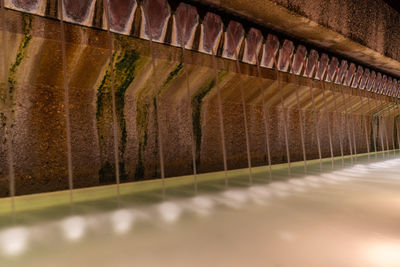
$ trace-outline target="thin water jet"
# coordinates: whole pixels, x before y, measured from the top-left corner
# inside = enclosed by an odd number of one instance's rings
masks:
[[[250,145],[248,128],[247,115],[246,104],[245,97],[242,85],[243,81],[242,73],[239,60],[238,51],[237,47],[241,48],[240,47],[242,36],[239,36],[240,40],[235,40],[235,37],[232,32],[227,30],[230,34],[231,39],[234,44],[234,48],[236,60],[236,69],[238,73],[240,80],[239,85],[241,97],[242,106],[242,110],[244,119],[245,134],[246,144],[247,159],[248,163],[249,177],[249,183],[252,184],[252,167],[251,160]],[[242,27],[242,35],[244,35],[244,31]],[[232,21],[229,25],[234,25]],[[257,57],[257,51],[254,52],[256,52],[255,57]],[[246,45],[248,45],[248,42],[246,42]],[[251,29],[249,34],[250,35],[251,33]],[[240,27],[242,26],[239,23]],[[231,26],[234,27],[236,26]]]
[[[11,218],[13,223],[15,223],[15,192],[16,194],[15,185],[15,179],[14,156],[13,140],[12,113],[12,105],[11,101],[9,81],[8,62],[8,46],[6,20],[5,16],[6,8],[5,10],[4,0],[1,0],[1,8],[0,6],[2,29],[3,51],[3,64],[5,88],[6,115],[5,130],[5,134],[7,150],[8,180],[9,178],[9,191],[11,210]]]
[[[327,81],[330,82],[330,91],[331,91],[334,103],[334,106],[336,117],[339,118],[339,114],[337,102],[337,98],[335,94],[336,89],[335,89],[333,84],[334,84],[335,75],[338,75],[338,67],[339,63],[337,59],[338,58],[332,58],[331,65],[330,63],[330,68],[333,71],[329,70],[327,77]],[[340,128],[338,136],[339,138],[339,144],[341,156],[342,168],[344,165],[344,158],[343,141],[342,132]]]
[[[166,196],[165,175],[164,159],[163,146],[163,141],[161,129],[161,124],[160,109],[159,111],[160,106],[159,93],[158,95],[157,85],[156,80],[157,82],[156,64],[156,60],[153,41],[153,27],[152,27],[148,8],[150,8],[149,4],[150,0],[148,0],[144,3],[147,3],[147,7],[145,4],[143,6],[144,12],[144,17],[149,26],[146,28],[148,31],[150,47],[150,52],[152,69],[152,73],[153,93],[155,106],[155,110],[157,122],[157,138],[159,157],[161,177],[162,185],[162,197],[164,200]],[[159,35],[162,33],[157,32],[154,34]]]
[[[193,7],[182,2],[175,13],[175,19],[176,29],[180,46],[182,50],[182,62],[184,65],[185,79],[186,83],[187,99],[187,107],[189,120],[192,155],[193,176],[194,182],[194,191],[196,195],[198,190],[197,177],[196,149],[194,132],[193,127],[192,109],[191,96],[190,84],[189,79],[189,75],[185,59],[186,45],[190,39],[190,35],[191,29],[187,28],[193,25],[189,25],[188,21],[184,20],[186,13],[188,14],[195,15],[191,16],[197,24],[198,22],[198,17],[197,10]],[[178,12],[182,13],[179,21],[178,17],[180,13]],[[184,25],[178,26],[179,22]]]
[[[375,155],[375,159],[377,159],[377,153],[376,155],[377,150],[376,137],[375,128],[373,125],[373,115],[371,115],[371,127],[373,142],[373,147]],[[370,88],[371,90],[370,84],[372,84],[371,80],[373,79],[371,77],[368,82],[368,84],[365,88],[365,89],[364,93],[366,98],[367,98],[368,110],[371,111],[370,97],[369,94]]]
[[[261,63],[258,57],[256,57],[257,73],[257,78],[259,82],[259,89],[261,93],[262,101],[262,110],[263,120],[265,132],[265,138],[268,160],[268,167],[269,179],[272,180],[272,167],[270,147],[270,141],[269,137],[270,135],[269,130],[269,126],[267,122],[269,118],[269,107],[266,106],[265,99],[265,92],[266,88],[264,88],[262,83],[261,68]],[[279,48],[279,39],[275,36],[270,34],[267,38],[266,42],[264,46],[263,61],[265,67],[273,68],[275,63],[275,68],[277,68],[275,59]]]
[[[348,95],[348,102],[349,112],[346,111],[348,119],[349,125],[349,127],[352,126],[350,130],[351,134],[353,138],[350,141],[349,139],[350,143],[352,141],[354,159],[356,163],[357,161],[357,148],[355,134],[355,126],[354,119],[355,121],[355,116],[353,112],[352,94],[353,94],[352,90],[351,85],[354,75],[356,68],[354,63],[351,63],[345,75],[344,76],[344,80],[342,84],[343,87],[343,85],[348,86],[350,91]]]
[[[325,115],[327,119],[328,134],[329,144],[331,159],[331,167],[333,170],[334,166],[334,158],[332,140],[332,136],[330,124],[330,119],[327,102],[326,99],[325,88],[324,77],[328,70],[329,64],[328,66],[329,59],[327,55],[322,53],[318,69],[317,75],[320,80],[321,85],[324,104],[324,107]]]
[[[303,112],[300,105],[299,94],[299,84],[297,76],[298,75],[300,74],[304,66],[303,62],[307,52],[305,47],[303,46],[298,46],[295,57],[294,57],[293,61],[294,62],[290,61],[290,66],[292,77],[294,84],[295,88],[296,98],[297,107],[299,115],[300,134],[303,156],[304,165],[304,169],[305,175],[307,172],[307,161],[305,145],[304,137],[303,120]]]
[[[347,132],[348,139],[349,145],[350,156],[351,160],[351,164],[353,165],[353,149],[351,136],[350,131],[350,123],[348,117],[347,106],[346,99],[343,86],[342,84],[342,80],[341,80],[339,85],[343,100],[344,106],[344,111],[345,125]],[[346,67],[344,68],[347,68],[347,63],[346,61]],[[344,64],[343,62],[342,65]],[[343,71],[344,73],[344,70]],[[344,74],[343,75],[344,77]]]
[[[377,121],[377,127],[378,127],[377,131],[380,138],[381,145],[382,157],[385,158],[385,150],[383,133],[383,129],[382,120],[380,114],[381,104],[376,93],[375,94],[375,99],[376,107],[377,111],[375,112],[379,113],[376,115]]]
[[[107,39],[109,47],[108,48],[108,55],[110,63],[111,81],[111,90],[112,112],[112,118],[113,140],[114,155],[115,167],[115,171],[117,190],[117,201],[120,206],[120,177],[119,154],[119,147],[117,117],[116,111],[115,80],[113,56],[114,48],[114,39],[111,32],[110,27],[109,1],[110,0],[103,0],[103,7],[105,11],[106,16],[107,32]]]
[[[64,98],[64,104],[66,131],[67,155],[68,182],[70,195],[70,204],[72,208],[73,202],[73,191],[74,187],[73,180],[72,151],[71,146],[71,129],[70,116],[70,112],[69,105],[70,107],[69,96],[69,88],[67,74],[67,66],[66,49],[65,32],[63,12],[63,8],[64,8],[62,0],[58,0],[58,4],[60,17],[61,39],[62,62],[63,68],[63,76]]]
[[[318,124],[319,126],[319,121],[317,115],[316,108],[313,91],[312,80],[310,80],[310,85],[309,90],[312,102],[312,109],[314,125],[314,130],[316,135],[317,141],[318,154],[319,158],[320,166],[320,171],[322,171],[322,157],[321,146],[319,129]]]
[[[320,139],[318,124],[317,116],[316,112],[314,96],[313,91],[313,81],[312,79],[314,76],[315,71],[319,56],[317,52],[315,50],[311,50],[310,53],[309,57],[307,59],[307,63],[304,58],[303,63],[306,69],[305,68],[304,76],[310,79],[309,82],[309,91],[312,102],[312,112],[313,116],[314,130],[316,135],[317,143],[318,154],[320,169],[321,172],[322,170],[322,157]]]
[[[220,133],[222,154],[223,162],[225,187],[228,188],[228,177],[227,173],[228,169],[227,164],[226,140],[225,135],[224,121],[223,110],[219,77],[219,69],[217,65],[217,60],[216,51],[218,47],[219,41],[222,34],[222,22],[220,17],[212,13],[208,12],[203,19],[201,35],[201,43],[202,51],[211,55],[212,59],[212,68],[214,69],[215,77],[215,84],[217,91],[217,98],[218,112],[220,128]]]
[[[370,148],[368,132],[367,127],[366,116],[364,110],[364,106],[362,93],[361,90],[362,90],[360,87],[360,91],[357,92],[359,96],[360,101],[361,113],[363,123],[364,127],[365,135],[365,140],[367,149],[368,157],[368,161],[370,161]]]
[[[283,98],[283,89],[280,76],[280,71],[287,71],[291,60],[292,55],[293,51],[293,44],[289,41],[285,40],[285,41],[281,49],[280,48],[278,63],[274,57],[276,69],[275,67],[276,76],[278,83],[279,92],[281,109],[282,109],[283,121],[285,140],[286,151],[288,168],[288,172],[289,178],[291,175],[291,164],[288,134],[287,112],[286,110]]]

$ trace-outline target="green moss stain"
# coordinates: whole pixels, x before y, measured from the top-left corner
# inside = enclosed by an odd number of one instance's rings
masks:
[[[211,90],[214,87],[215,83],[215,79],[213,79],[207,84],[199,88],[196,92],[192,98],[191,102],[192,106],[192,124],[196,150],[196,164],[198,165],[200,162],[201,138],[202,138],[201,117],[201,113],[202,103],[204,98]]]
[[[176,79],[180,73],[180,72],[183,68],[183,65],[180,63],[169,73],[166,79],[163,83],[161,87],[159,88],[158,93],[159,95],[163,95],[162,94],[166,88],[170,85],[170,83]]]
[[[125,99],[125,93],[129,86],[135,78],[135,73],[136,63],[140,56],[133,50],[121,50],[113,53],[112,61],[109,65],[97,91],[97,109],[96,116],[99,142],[100,144],[101,155],[103,155],[103,151],[105,144],[109,137],[109,121],[112,120],[112,98],[111,91],[112,81],[111,64],[113,64],[114,76],[114,86],[116,107],[117,123],[120,135],[119,145],[120,171],[120,177],[121,181],[127,180],[128,176],[125,168],[124,159],[124,155],[126,148],[127,134],[126,127],[126,123],[124,115]],[[100,183],[106,183],[113,182],[115,176],[114,171],[115,167],[115,163],[107,160],[102,160],[102,165],[99,174]]]
[[[153,126],[155,130],[154,141],[155,146],[153,158],[158,159],[158,119],[156,115],[157,111],[156,96],[152,93],[152,89],[153,83],[150,83],[150,85],[141,89],[137,95],[136,108],[136,128],[138,140],[138,154],[136,167],[135,172],[135,180],[140,180],[144,179],[145,173],[145,166],[144,162],[145,160],[144,156],[146,147],[148,142],[148,136],[150,113],[152,110],[154,115]],[[170,72],[165,80],[157,90],[158,97],[159,95],[160,97],[163,93],[178,76],[183,68],[183,64],[179,64]],[[157,177],[158,173],[157,165],[156,163],[153,172],[153,177]],[[147,94],[150,90],[151,94]]]
[[[192,109],[192,125],[196,151],[196,165],[200,164],[200,157],[201,147],[202,133],[201,116],[201,112],[203,100],[216,84],[215,78],[210,81],[204,85],[199,88],[192,97],[191,101]],[[227,72],[222,72],[222,71],[218,74],[218,78],[220,82],[222,81]]]
[[[11,110],[11,128],[14,124],[14,115],[15,109],[14,111],[15,101],[15,93],[17,82],[17,72],[18,68],[26,57],[27,53],[27,49],[29,44],[32,39],[32,15],[24,14],[22,17],[22,29],[23,35],[18,48],[16,57],[14,61],[11,65],[9,69],[8,80],[8,85]],[[0,127],[3,128],[6,126],[6,122],[7,118],[6,115],[6,111],[2,111],[0,114],[1,124],[0,122]],[[5,88],[2,88],[1,102],[4,106],[6,103],[6,99]]]
[[[16,76],[17,72],[17,68],[19,67],[23,60],[26,56],[27,48],[29,44],[32,39],[31,31],[32,29],[32,19],[31,15],[24,14],[22,17],[23,31],[23,37],[19,45],[18,51],[14,62],[11,66],[9,70],[9,76],[8,80],[10,93],[10,96],[14,96],[13,95],[17,81],[17,77]]]
[[[141,91],[138,96],[137,100],[136,113],[136,128],[138,140],[138,160],[135,171],[135,179],[139,180],[144,177],[144,154],[148,139],[148,135],[149,113],[150,103],[143,95],[143,91]]]

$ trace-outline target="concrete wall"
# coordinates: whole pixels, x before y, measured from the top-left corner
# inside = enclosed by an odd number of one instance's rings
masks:
[[[330,129],[335,156],[340,156],[340,142],[345,154],[349,153],[349,140],[355,141],[358,153],[367,151],[366,133],[372,147],[372,127],[378,125],[370,120],[385,107],[384,119],[379,120],[380,130],[385,126],[388,143],[392,145],[395,116],[398,112],[398,106],[393,104],[393,98],[345,86],[313,80],[285,73],[277,74],[274,70],[262,68],[259,75],[256,64],[239,63],[241,76],[234,60],[218,57],[215,66],[212,55],[187,50],[183,58],[181,48],[153,42],[151,54],[149,41],[125,35],[112,34],[114,49],[112,62],[109,55],[109,37],[104,30],[72,24],[65,24],[67,86],[69,91],[73,177],[76,188],[115,182],[114,141],[117,140],[122,182],[160,177],[159,144],[162,135],[166,177],[192,173],[192,140],[195,139],[196,161],[200,172],[223,170],[217,91],[219,86],[221,92],[228,163],[228,169],[247,167],[245,132],[240,88],[244,90],[253,167],[268,163],[267,142],[268,136],[272,163],[287,162],[284,129],[285,115],[288,127],[290,154],[292,160],[302,160],[299,117],[296,94],[298,88],[304,124],[305,145],[308,159],[318,157],[317,134],[320,138],[323,157],[330,157],[329,134]],[[6,10],[6,31],[1,40],[8,48],[2,50],[2,57],[6,57],[8,64],[2,64],[2,91],[0,145],[0,196],[9,195],[8,181],[7,142],[13,140],[17,194],[23,194],[64,189],[68,188],[65,100],[60,22],[53,19]],[[111,94],[112,86],[116,93],[117,138],[114,139]],[[12,138],[6,134],[7,107],[12,107],[11,119]],[[10,88],[10,104],[5,101],[5,88]],[[191,110],[188,109],[187,83],[189,85]],[[139,28],[139,21],[133,21],[133,33]],[[284,101],[285,112],[282,111],[280,92]],[[266,125],[264,119],[263,102],[266,106]]]

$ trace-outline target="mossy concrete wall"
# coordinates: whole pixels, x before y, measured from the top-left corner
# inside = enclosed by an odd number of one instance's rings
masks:
[[[228,165],[229,170],[247,167],[244,121],[239,87],[244,89],[250,140],[250,149],[253,166],[267,165],[268,161],[267,145],[269,145],[272,163],[286,162],[284,127],[285,115],[288,127],[290,154],[292,160],[302,160],[299,117],[295,90],[299,90],[304,127],[305,144],[308,159],[318,158],[317,135],[321,139],[322,157],[330,157],[329,132],[330,128],[335,156],[340,156],[341,143],[345,154],[349,153],[350,141],[357,145],[357,153],[367,152],[365,132],[372,148],[372,128],[379,126],[388,144],[392,146],[395,129],[394,123],[398,108],[389,97],[378,96],[359,90],[293,76],[262,68],[259,78],[256,66],[240,63],[241,77],[237,72],[235,61],[219,58],[214,69],[212,56],[189,51],[182,58],[182,50],[172,46],[154,43],[151,54],[149,41],[112,34],[115,49],[110,53],[107,32],[66,23],[67,84],[70,90],[71,134],[73,177],[76,187],[113,183],[115,166],[113,151],[114,139],[111,97],[111,85],[115,88],[116,103],[118,152],[122,181],[134,181],[160,177],[159,138],[162,135],[166,177],[192,174],[192,139],[195,143],[198,172],[223,170],[217,91],[217,84],[221,90]],[[61,36],[59,21],[7,10],[7,26],[5,38],[8,48],[3,54],[8,60],[8,70],[3,70],[1,85],[3,100],[7,86],[11,89],[12,126],[16,179],[16,194],[24,194],[64,189],[68,188],[67,171],[67,155]],[[0,126],[0,196],[8,196],[8,174],[5,124]],[[384,109],[384,119],[373,122],[374,114]],[[2,118],[8,113],[5,101],[0,104]],[[263,101],[266,106],[267,130],[264,121]],[[281,108],[280,91],[283,95],[285,111]],[[191,94],[187,98],[187,83]],[[326,89],[324,99],[322,84]],[[379,150],[382,146],[377,136]],[[156,117],[156,108],[160,115]],[[189,101],[192,109],[188,109]]]

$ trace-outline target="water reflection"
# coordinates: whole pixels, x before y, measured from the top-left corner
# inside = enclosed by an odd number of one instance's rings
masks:
[[[313,266],[305,263],[320,263],[320,266],[338,266],[336,259],[342,259],[351,245],[353,253],[347,260],[355,266],[398,266],[400,261],[398,256],[400,232],[396,226],[400,207],[398,194],[400,186],[396,169],[400,166],[400,159],[389,159],[385,161],[361,164],[328,172],[249,186],[237,187],[221,192],[203,194],[188,198],[170,199],[164,202],[134,207],[128,205],[119,209],[100,213],[75,215],[58,220],[4,229],[0,232],[0,247],[3,259],[13,259],[17,266],[38,266],[43,259],[34,255],[40,255],[39,251],[48,251],[52,262],[58,266],[60,258],[66,245],[80,260],[90,261],[90,253],[81,253],[78,247],[86,247],[101,254],[102,249],[112,243],[112,251],[123,249],[127,244],[122,240],[127,240],[131,249],[138,251],[135,255],[115,253],[114,260],[146,264],[146,258],[137,255],[145,254],[146,244],[151,244],[150,251],[165,250],[155,262],[154,266],[180,257],[179,250],[197,259],[194,253],[201,246],[214,246],[216,260],[239,248],[241,243],[246,244],[252,250],[260,252],[261,247],[269,248],[271,263],[278,262],[285,266]],[[254,261],[253,266],[260,266],[261,258],[253,257],[246,249],[242,254],[231,256],[238,261],[237,267],[245,259]],[[203,266],[208,264],[202,259],[192,266]],[[376,233],[379,237],[371,242],[370,233]],[[320,250],[320,255],[312,255],[315,249]],[[285,257],[288,252],[293,256],[290,260]],[[97,266],[107,266],[106,262]],[[315,168],[320,169],[317,161]],[[289,244],[297,244],[295,248]],[[389,243],[387,236],[392,238]],[[168,242],[171,246],[165,247]]]

